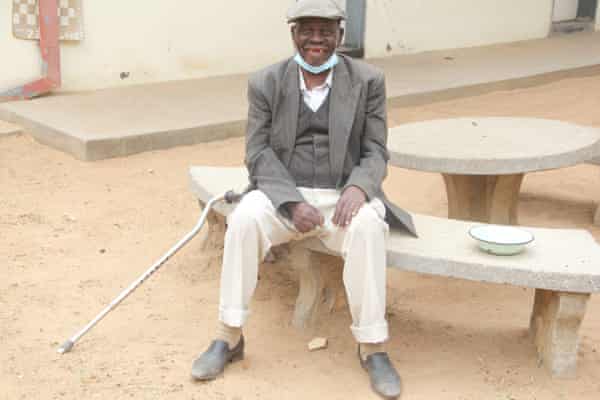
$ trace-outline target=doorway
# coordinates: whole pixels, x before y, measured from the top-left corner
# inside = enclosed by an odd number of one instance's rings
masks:
[[[566,34],[587,31],[593,31],[594,29],[598,0],[554,0],[552,20],[552,34]]]
[[[364,40],[365,28],[366,0],[345,0],[340,3],[345,6],[347,17],[345,24],[345,33],[342,45],[337,51],[355,58],[360,58],[364,57]]]

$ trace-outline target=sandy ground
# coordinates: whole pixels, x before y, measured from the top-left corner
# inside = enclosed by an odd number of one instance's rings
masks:
[[[219,270],[201,251],[202,237],[196,238],[123,304],[82,339],[71,354],[59,356],[55,348],[98,313],[115,295],[144,271],[194,224],[200,212],[188,189],[187,170],[190,165],[240,165],[244,140],[237,139],[143,154],[86,164],[35,142],[29,135],[0,137],[0,259],[4,260],[0,273],[0,399],[313,399],[373,399],[366,376],[357,363],[348,310],[338,309],[315,333],[330,338],[328,350],[310,353],[305,348],[313,334],[297,332],[289,324],[298,284],[282,265],[264,265],[253,308],[254,312],[245,330],[248,345],[246,359],[229,367],[224,378],[205,385],[189,381],[191,360],[208,345],[214,331]],[[581,331],[578,378],[570,381],[554,380],[537,365],[535,351],[526,333],[533,290],[390,271],[388,300],[392,339],[388,348],[405,382],[404,399],[443,400],[599,399],[600,395],[600,297],[592,297]],[[566,80],[539,87],[492,94],[412,108],[390,110],[391,125],[410,121],[462,115],[510,115],[546,117],[600,126],[600,77]],[[583,165],[566,169],[526,175],[520,202],[520,220],[525,225],[585,228],[600,238],[600,229],[590,226],[596,201],[600,199],[600,167]],[[447,202],[440,176],[392,168],[385,185],[391,197],[410,210],[444,216]]]
[[[23,132],[22,128],[16,125],[8,123],[4,121],[0,120],[0,137],[17,134],[23,133]]]

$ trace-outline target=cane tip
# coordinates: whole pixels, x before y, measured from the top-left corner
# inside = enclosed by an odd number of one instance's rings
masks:
[[[59,354],[63,354],[68,352],[73,348],[74,344],[74,342],[70,340],[66,340],[57,350],[57,351]]]

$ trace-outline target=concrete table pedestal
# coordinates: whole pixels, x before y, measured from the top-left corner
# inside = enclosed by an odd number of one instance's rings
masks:
[[[468,220],[498,224],[518,225],[518,197],[524,174],[497,175],[476,175],[442,174],[445,182],[448,202],[448,217],[452,219]]]
[[[526,173],[570,166],[590,160],[600,153],[600,130],[559,121],[525,118],[489,117],[485,118],[463,118],[436,120],[402,125],[390,130],[388,143],[391,165],[416,170],[442,173],[446,187],[449,218],[500,224],[518,224],[518,199],[521,185]]]

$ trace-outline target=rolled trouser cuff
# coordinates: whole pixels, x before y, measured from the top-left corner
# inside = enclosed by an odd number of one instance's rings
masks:
[[[219,320],[225,324],[231,327],[242,327],[246,321],[249,315],[249,311],[240,309],[233,309],[229,308],[225,309],[219,308]]]
[[[381,343],[387,341],[389,337],[387,321],[383,323],[369,326],[360,326],[362,327],[352,326],[350,327],[351,331],[357,342],[362,343]]]

